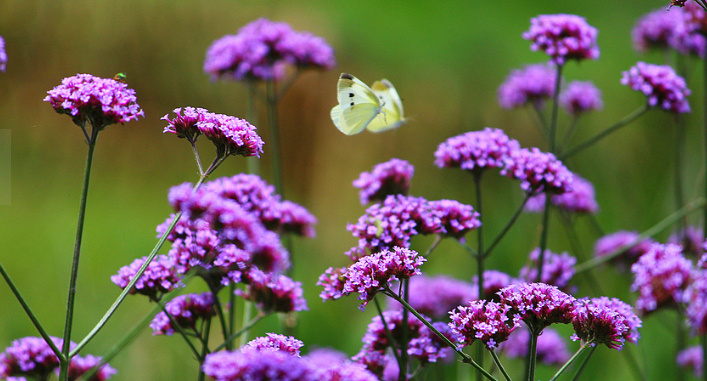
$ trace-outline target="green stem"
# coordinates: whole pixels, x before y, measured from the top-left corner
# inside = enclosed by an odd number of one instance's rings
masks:
[[[707,364],[707,335],[702,334],[700,337],[700,345],[701,343],[703,357],[702,358],[703,362],[701,363],[703,364],[702,379],[703,381],[707,381],[707,368],[706,370],[704,364]]]
[[[591,347],[589,352],[582,362],[577,370],[573,376],[572,381],[577,381],[588,363],[591,357],[596,350],[596,346],[592,347]]]
[[[409,313],[405,308],[402,312],[402,316],[400,348],[401,361],[400,361],[398,381],[407,381],[408,356],[407,352],[408,340],[408,330],[409,328],[408,323]],[[409,301],[409,280],[404,278],[401,282],[401,286],[403,286],[404,290],[402,297],[406,302]]]
[[[572,117],[572,120],[570,125],[563,139],[562,140],[561,145],[558,150],[558,152],[568,145],[571,141],[575,134],[579,119],[579,115],[577,115]]]
[[[236,301],[235,294],[236,286],[234,282],[229,285],[229,313],[228,318],[229,316],[228,323],[229,325],[228,332],[235,332],[235,323]],[[244,322],[248,320],[244,320]]]
[[[275,86],[275,82],[269,79],[266,83],[267,104],[269,127],[270,140],[271,147],[269,152],[272,152],[272,162],[274,182],[276,192],[284,199],[285,197],[283,185],[283,178],[281,152],[277,107],[277,98]]]
[[[224,348],[231,343],[240,336],[245,333],[254,326],[261,320],[270,314],[260,313],[257,316],[247,323],[237,332],[228,337],[224,342],[213,350],[214,353]]]
[[[537,270],[536,282],[542,282],[542,274],[544,263],[545,251],[547,247],[547,240],[549,228],[549,218],[551,202],[551,193],[546,193],[545,205],[543,213],[543,217],[542,228],[539,246],[540,251],[539,254],[539,258]]]
[[[169,319],[174,329],[178,331],[192,351],[198,360],[199,357],[199,353],[181,326],[167,310],[165,304],[158,303],[159,306]]]
[[[204,177],[204,173],[203,168],[198,150],[196,146],[195,142],[191,142],[192,151],[193,151],[197,165],[199,170],[199,175]]]
[[[439,244],[442,241],[443,237],[441,234],[436,234],[435,237],[435,239],[431,245],[423,255],[424,257],[428,257],[432,252]]]
[[[686,331],[684,323],[685,318],[683,314],[679,312],[676,313],[675,330],[675,339],[676,337],[674,356],[673,358],[677,358],[677,354],[684,350],[686,346]],[[685,373],[683,367],[677,367],[675,378],[676,381],[685,381]]]
[[[491,350],[490,352],[493,360],[496,365],[501,372],[504,377],[507,381],[511,381],[511,378],[502,364],[498,356],[494,350]]]
[[[545,121],[541,111],[537,102],[530,102],[529,107],[533,109],[527,111],[530,115],[542,136],[547,136],[548,133],[546,121]]]
[[[478,290],[478,300],[485,300],[484,285],[484,271],[485,261],[483,235],[483,225],[481,180],[482,172],[474,172],[474,179],[476,195],[476,210],[479,214],[479,220],[481,223],[477,230],[477,249],[478,255],[476,256],[477,262]],[[476,348],[476,355],[478,363],[483,367],[484,361],[484,342],[478,341]],[[483,380],[483,375],[479,372],[477,372],[476,380],[479,381]]]
[[[218,297],[218,291],[209,279],[204,279],[211,292],[213,296],[214,303],[221,327],[224,340],[227,349],[231,351],[232,347],[228,339],[230,335],[227,324],[225,318],[223,309],[219,298]]]
[[[676,136],[675,139],[675,147],[674,151],[675,157],[675,193],[676,209],[680,209],[684,206],[682,168],[682,152],[684,148],[685,132],[685,119],[678,116],[676,116],[675,131]],[[686,217],[679,221],[677,228],[679,240],[682,242],[686,233],[685,229],[687,225]]]
[[[210,335],[211,319],[207,319],[205,322],[204,333],[202,340],[202,350],[199,362],[200,362],[199,366],[198,381],[205,381],[205,374],[202,368],[203,362],[206,356],[210,351],[208,347],[209,335]]]
[[[593,354],[593,350],[597,347],[591,347],[584,345],[582,345],[577,351],[555,374],[549,381],[554,381],[578,358],[587,348],[591,348]],[[586,364],[586,362],[590,356],[587,356],[584,361]]]
[[[252,314],[253,307],[254,303],[247,300],[244,300],[243,315],[243,323],[251,321],[250,317]],[[241,335],[239,340],[240,346],[242,346],[246,344],[248,340],[248,332],[246,329]]]
[[[634,243],[625,245],[618,248],[604,256],[594,258],[576,266],[575,269],[577,275],[600,265],[620,255],[629,249],[643,241],[646,238],[654,236],[668,227],[685,216],[696,210],[704,207],[706,203],[704,198],[700,198],[689,203],[681,209],[671,214],[659,222],[655,225],[639,235],[637,239]]]
[[[707,59],[703,59],[703,108],[703,136],[704,140],[703,145],[703,152],[704,168],[707,172]],[[707,206],[703,210],[703,237],[707,238]],[[704,192],[705,199],[707,199],[707,175],[704,176],[705,181]],[[703,375],[707,373],[707,361],[703,365]],[[707,353],[707,347],[703,346],[703,350]],[[705,376],[705,380],[707,380],[707,376]]]
[[[528,356],[527,363],[528,361],[528,374],[527,381],[534,381],[535,379],[536,358],[537,354],[537,341],[539,333],[534,332],[534,330],[530,328],[530,340]]]
[[[559,156],[559,160],[565,160],[568,158],[593,145],[605,137],[633,121],[649,110],[648,104],[646,103],[633,112],[616,123],[593,137],[573,147],[573,148]]]
[[[557,70],[555,88],[553,96],[552,111],[551,117],[550,132],[549,130],[550,151],[555,154],[556,151],[556,136],[558,112],[558,102],[560,90],[562,79],[562,75],[563,65],[557,65]]]
[[[404,306],[403,307],[416,317],[446,344],[455,351],[458,355],[462,357],[462,361],[471,365],[484,375],[488,380],[498,381],[497,379],[472,359],[469,355],[458,349],[456,345],[440,332],[425,318],[421,315],[404,300],[388,289],[383,291],[384,294],[392,298]]]
[[[72,327],[75,302],[76,287],[80,258],[83,231],[90,178],[93,158],[95,150],[98,134],[100,129],[93,125],[91,135],[91,139],[87,141],[88,145],[88,151],[84,174],[75,241],[75,242],[68,293],[66,315],[63,336],[62,357],[60,357],[60,369],[59,380],[64,381],[68,380],[68,370],[71,358],[70,351]]]
[[[583,261],[587,260],[577,234],[575,224],[571,220],[569,214],[560,210],[560,216],[563,221],[563,225],[571,247],[575,257],[579,260]],[[586,272],[586,278],[594,294],[599,295],[607,295],[603,291],[601,285],[592,272]]]
[[[391,349],[398,364],[401,364],[400,356],[398,352],[394,346],[395,340],[388,326],[384,315],[378,299],[374,296],[373,300],[379,316],[381,320],[385,332],[388,339],[391,344]]]
[[[487,248],[484,254],[485,257],[488,257],[492,251],[500,242],[516,221],[522,212],[524,207],[528,201],[533,195],[529,193],[527,193],[522,203],[515,212],[511,218],[499,234],[494,240],[491,245]]]

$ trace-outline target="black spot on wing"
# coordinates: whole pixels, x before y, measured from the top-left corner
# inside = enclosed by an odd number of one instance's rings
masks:
[[[349,97],[352,98],[356,95],[353,93],[349,93]]]
[[[355,102],[352,102],[351,101],[350,106],[354,106]]]
[[[340,77],[340,79],[344,79],[353,80],[354,78],[354,76],[350,74],[346,73],[342,73]]]

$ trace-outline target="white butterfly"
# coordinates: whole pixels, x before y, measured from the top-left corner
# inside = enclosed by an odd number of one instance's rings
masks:
[[[393,85],[386,79],[374,82],[372,88],[350,74],[342,73],[339,79],[337,89],[337,96],[339,104],[333,107],[330,114],[335,126],[346,135],[358,134],[367,128],[372,132],[379,132],[398,127],[407,121],[403,118],[403,107],[399,96]]]

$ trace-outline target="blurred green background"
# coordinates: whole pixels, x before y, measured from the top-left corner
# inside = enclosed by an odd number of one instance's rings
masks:
[[[327,267],[348,264],[343,253],[357,242],[345,228],[365,211],[351,182],[374,165],[395,157],[410,161],[416,168],[411,194],[429,199],[454,199],[474,205],[472,177],[459,170],[440,170],[433,165],[435,147],[451,136],[488,126],[500,128],[527,147],[547,148],[525,110],[504,111],[497,105],[496,90],[511,69],[547,60],[542,53],[532,53],[520,34],[528,29],[530,18],[542,13],[578,13],[599,30],[600,60],[566,65],[565,80],[592,80],[604,92],[604,110],[582,119],[575,143],[604,129],[642,104],[644,97],[619,84],[620,75],[638,60],[661,63],[665,57],[657,54],[640,55],[632,49],[630,31],[638,17],[656,8],[667,8],[667,1],[622,2],[599,0],[589,2],[504,0],[489,2],[356,1],[96,0],[48,1],[8,0],[0,1],[0,33],[5,39],[9,60],[6,73],[0,76],[0,129],[12,129],[12,205],[0,205],[0,259],[51,334],[61,337],[69,272],[86,147],[79,129],[66,116],[58,115],[41,99],[65,77],[84,72],[107,78],[124,71],[147,117],[105,129],[99,140],[90,192],[77,299],[76,340],[89,331],[120,292],[108,277],[135,258],[147,255],[156,242],[154,228],[172,212],[165,199],[168,187],[198,178],[188,143],[161,133],[165,123],[158,119],[180,106],[203,107],[215,112],[245,117],[247,92],[242,83],[210,82],[202,67],[207,47],[215,40],[260,17],[287,22],[296,30],[306,30],[325,38],[336,50],[337,68],[328,72],[307,72],[298,79],[282,101],[280,109],[287,198],[306,206],[319,220],[316,240],[295,240],[295,279],[303,283],[310,310],[300,314],[297,336],[309,347],[330,346],[353,355],[361,348],[360,339],[374,311],[359,312],[355,297],[322,304],[316,279]],[[647,229],[674,210],[674,121],[669,115],[655,111],[570,160],[571,168],[594,183],[601,210],[596,219],[606,232]],[[396,130],[378,134],[343,135],[333,127],[328,111],[336,103],[335,86],[340,72],[350,72],[368,84],[385,77],[395,84],[411,122]],[[661,312],[646,319],[641,343],[619,354],[602,346],[593,357],[584,379],[606,378],[629,379],[627,354],[634,355],[651,379],[672,379],[674,368],[674,314]],[[179,337],[152,337],[149,329],[110,363],[119,371],[114,380],[187,380],[197,376],[197,364]],[[487,266],[515,275],[539,240],[540,214],[524,214],[489,260]],[[488,240],[501,229],[523,198],[517,182],[490,173],[485,179],[484,221]],[[144,297],[129,297],[106,327],[82,353],[101,355],[151,308]],[[691,96],[694,113],[688,116],[684,187],[688,200],[701,190],[701,93]],[[444,241],[423,270],[429,274],[449,274],[468,281],[475,271],[474,263],[455,241]],[[0,348],[15,339],[37,333],[4,283],[0,287]],[[606,293],[632,303],[636,297],[627,290],[632,277],[604,267],[594,271]],[[549,249],[558,252],[571,249],[559,219],[552,218]],[[576,223],[585,258],[591,254],[597,235],[585,218]],[[246,170],[245,159],[233,157],[215,173],[226,177]],[[700,64],[687,62],[690,88],[701,88]],[[256,328],[256,334],[279,329],[273,316]],[[577,297],[592,294],[584,277],[579,276]],[[414,239],[413,247],[423,251],[432,240],[425,237]],[[555,370],[542,367],[537,377],[547,379]],[[261,112],[260,127],[267,144],[265,114]],[[268,180],[269,157],[266,144],[263,165]],[[521,374],[521,362],[513,362],[511,374]],[[210,157],[212,148],[205,144],[201,154]],[[475,245],[475,234],[469,234],[469,244]],[[664,242],[670,230],[657,237]]]

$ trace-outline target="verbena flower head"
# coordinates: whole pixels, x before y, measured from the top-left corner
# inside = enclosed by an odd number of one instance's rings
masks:
[[[160,119],[168,122],[168,126],[165,127],[163,133],[171,133],[176,134],[178,138],[185,139],[191,143],[195,142],[201,134],[201,132],[197,125],[197,124],[205,119],[209,114],[208,110],[201,108],[185,107],[183,108],[177,108],[172,111],[177,115],[171,120],[168,118],[169,114],[165,115]]]
[[[59,366],[59,360],[44,339],[40,337],[25,337],[13,341],[10,346],[6,348],[4,352],[0,353],[0,377],[18,381],[26,378],[44,380]],[[51,337],[54,344],[61,350],[63,341],[59,338]],[[75,348],[76,344],[72,342],[70,347]]]
[[[707,333],[707,270],[702,269],[694,272],[694,279],[686,289],[682,296],[682,301],[685,306],[684,313],[687,319],[688,324],[695,335],[703,335]]]
[[[399,247],[395,247],[391,250],[385,250],[362,258],[350,266],[344,276],[346,280],[344,287],[344,291],[348,293],[356,292],[360,294],[358,299],[364,301],[359,308],[363,310],[369,301],[372,300],[376,293],[389,286],[390,282],[394,280],[403,280],[422,273],[418,268],[427,260],[415,251]]]
[[[343,289],[346,282],[345,274],[348,270],[348,267],[340,268],[329,267],[323,274],[321,274],[316,285],[325,287],[319,295],[324,301],[337,299],[349,294]]]
[[[577,302],[576,315],[572,322],[575,332],[572,337],[573,340],[580,340],[585,345],[595,346],[603,344],[610,348],[621,350],[627,340],[636,344],[640,336],[637,330],[642,324],[641,320],[632,312],[632,307],[616,298],[601,297],[589,300],[581,300]]]
[[[697,34],[707,34],[707,14],[701,6],[695,2],[687,2],[683,8],[684,22],[687,30],[692,33]]]
[[[537,339],[537,361],[550,366],[558,366],[562,365],[572,357],[568,347],[567,342],[557,331],[551,328],[545,328],[542,334]],[[526,358],[527,356],[530,333],[525,327],[521,325],[511,333],[507,340],[499,345],[499,351],[509,358]]]
[[[629,86],[633,90],[643,93],[647,98],[648,105],[652,107],[658,107],[664,110],[678,114],[681,113],[687,113],[691,111],[687,98],[691,93],[682,77],[678,76],[670,66],[648,64],[644,62],[639,62],[634,66],[622,73],[621,84]]]
[[[580,16],[564,14],[556,14],[552,15],[540,15],[531,19],[531,28],[522,34],[523,38],[532,42],[531,51],[542,51],[549,55],[554,63],[562,66],[567,60],[574,59],[578,60],[599,58],[599,49],[596,42],[598,31],[587,23],[586,19]]]
[[[130,294],[140,294],[148,296],[152,301],[159,301],[162,295],[176,288],[184,286],[181,282],[181,277],[178,273],[175,261],[167,255],[158,255],[150,263],[145,271],[135,284],[134,288],[130,290]],[[147,256],[134,260],[130,265],[122,267],[116,275],[111,276],[111,281],[123,290],[135,276],[147,258]]]
[[[596,110],[600,110],[603,108],[602,95],[600,90],[590,81],[583,82],[581,81],[573,81],[568,84],[566,89],[560,93],[559,102],[568,114],[576,116],[589,111]]]
[[[318,381],[315,377],[315,370],[307,361],[283,351],[219,351],[206,356],[202,369],[206,375],[218,381],[238,381],[242,380],[255,381]]]
[[[139,115],[144,117],[144,112],[136,102],[135,90],[128,88],[127,84],[111,79],[101,78],[88,74],[77,74],[76,76],[64,78],[61,84],[48,91],[48,95],[43,100],[50,103],[57,113],[70,115],[73,121],[82,128],[86,126],[86,122],[90,122],[93,127],[100,130],[111,124],[128,122],[132,120],[137,120]]]
[[[285,275],[277,275],[267,274],[259,270],[255,269],[248,274],[249,281],[245,291],[241,290],[236,290],[236,294],[248,300],[253,301],[259,310],[266,313],[275,312],[284,313],[307,310],[307,303],[303,296],[302,284],[293,280]]]
[[[682,368],[691,369],[695,378],[699,378],[702,377],[703,367],[703,348],[699,345],[690,347],[679,352],[676,359],[677,364]]]
[[[264,143],[262,139],[256,132],[257,128],[245,120],[222,114],[209,113],[204,115],[204,119],[195,125],[204,136],[213,142],[216,147],[218,156],[238,155],[247,157],[251,156],[255,156],[259,157],[263,150]]]
[[[5,42],[4,38],[0,35],[0,71],[5,72],[8,59],[8,58],[5,47]]]
[[[355,363],[348,360],[348,356],[341,352],[327,348],[320,348],[309,352],[309,353],[302,357],[309,362],[317,372],[316,379],[320,381],[342,381],[346,380],[357,381],[378,381],[379,379],[373,373],[369,372],[363,364]]]
[[[629,247],[610,261],[622,269],[624,268],[628,269],[634,263],[644,254],[649,251],[652,245],[656,242],[651,239],[647,238],[639,242],[639,233],[634,231],[619,231],[600,238],[596,243],[594,252],[596,257],[599,257],[607,255],[622,247]]]
[[[102,358],[96,356],[88,355],[84,357],[78,356],[73,357],[71,360],[68,371],[68,379],[72,381],[76,380],[85,373],[101,362]],[[87,381],[104,381],[109,379],[118,372],[108,364],[104,364],[99,369],[91,378],[85,379]],[[55,371],[58,377],[58,369]]]
[[[471,205],[462,204],[454,200],[439,200],[437,201],[430,201],[427,205],[430,213],[438,218],[444,231],[437,233],[444,236],[451,237],[456,239],[463,243],[465,234],[470,231],[476,229],[482,225],[479,219],[480,214],[474,210]]]
[[[500,299],[500,303],[509,306],[511,314],[518,314],[530,329],[533,333],[538,334],[546,327],[552,324],[560,323],[565,324],[571,323],[576,314],[575,307],[575,298],[561,291],[557,287],[539,283],[519,283],[507,287],[499,291]]]
[[[520,318],[517,314],[509,319],[510,311],[510,306],[491,301],[481,300],[472,301],[464,306],[460,306],[449,312],[451,321],[448,325],[458,336],[458,342],[463,346],[471,345],[477,339],[482,341],[487,349],[492,350],[496,349],[500,343],[506,341],[511,332],[519,326]]]
[[[362,172],[359,178],[353,182],[353,186],[360,189],[360,196],[361,204],[364,205],[376,201],[384,201],[387,196],[398,194],[407,195],[409,190],[412,176],[414,172],[414,168],[409,162],[399,159],[391,159],[390,161],[379,164],[375,166],[372,172]]]
[[[252,350],[257,351],[279,351],[287,353],[293,356],[300,357],[300,349],[305,345],[302,341],[290,336],[272,333],[267,333],[265,337],[259,337],[252,340],[245,345],[240,351],[248,351]]]
[[[501,129],[490,128],[486,127],[484,130],[468,132],[448,139],[439,145],[435,153],[435,164],[441,168],[459,168],[470,171],[480,171],[486,168],[499,168],[504,166],[504,159],[508,157],[511,151],[520,149],[520,144],[515,140],[509,138]]]
[[[514,278],[503,272],[495,270],[486,270],[484,273],[483,283],[484,291],[484,299],[489,300],[498,301],[499,298],[497,292],[510,285],[521,282],[520,280]],[[475,275],[472,279],[472,284],[478,295],[478,275]],[[458,305],[466,304],[464,303],[459,303]]]
[[[700,227],[689,225],[682,230],[676,233],[671,234],[666,243],[670,243],[682,245],[683,249],[683,254],[691,254],[695,257],[700,257],[703,252],[703,244],[704,240],[703,235],[703,229]]]
[[[670,41],[678,26],[682,23],[684,18],[682,9],[672,9],[668,12],[663,8],[659,8],[641,17],[635,25],[632,31],[632,36],[635,49],[641,52],[644,52],[652,48],[665,49],[672,47]]]
[[[167,335],[171,336],[177,328],[173,324],[172,319],[182,328],[186,330],[194,330],[199,319],[206,320],[216,315],[213,296],[211,292],[205,292],[201,294],[195,294],[181,295],[176,297],[165,305],[165,309],[169,316],[163,311],[157,314],[153,319],[150,326],[153,330],[153,335]]]
[[[588,181],[573,173],[572,190],[559,195],[552,195],[551,200],[552,204],[569,212],[581,214],[589,213],[593,214],[597,212],[599,207],[595,197],[594,186]],[[546,196],[543,192],[530,198],[523,209],[528,212],[538,213],[543,211],[545,206]]]
[[[528,65],[521,69],[513,70],[504,81],[498,89],[498,101],[501,107],[509,109],[525,106],[527,103],[532,102],[538,107],[542,107],[545,99],[551,98],[554,94],[556,79],[556,72],[554,68],[545,64],[535,64],[533,65]]]
[[[423,274],[409,279],[409,286],[408,303],[416,310],[422,314],[429,316],[437,320],[443,320],[448,318],[448,312],[457,306],[466,304],[473,300],[478,299],[478,290],[472,283],[466,282],[443,275],[429,277]],[[398,303],[392,300],[389,305],[395,309],[400,310],[404,307]]]
[[[555,286],[562,290],[567,290],[570,281],[575,273],[574,267],[577,261],[576,257],[571,256],[566,252],[559,254],[554,253],[546,248],[544,256],[543,272],[540,278],[540,282],[546,284]],[[540,256],[540,248],[536,248],[529,254],[530,263],[525,265],[519,272],[519,277],[522,281],[529,282],[536,282],[538,270],[537,272]]]
[[[637,310],[642,314],[646,314],[659,308],[670,307],[675,307],[682,298],[682,293],[691,281],[693,268],[692,262],[683,256],[681,245],[669,244],[653,244],[650,250],[639,258],[631,267],[631,271],[635,276],[630,290],[639,293],[636,303]]]
[[[573,182],[574,176],[552,153],[545,153],[536,148],[528,149],[523,147],[523,149],[512,151],[509,157],[505,159],[505,167],[501,170],[501,174],[521,181],[521,189],[529,193],[548,192],[555,194],[560,194],[571,191]]]
[[[286,64],[291,64],[301,68],[317,68],[330,69],[335,66],[334,52],[324,39],[305,32],[296,32],[285,22],[275,22],[262,18],[252,22],[240,29],[237,35],[227,35],[217,40],[209,47],[204,64],[204,71],[211,76],[212,80],[223,78],[237,80],[280,80],[284,77]]]

